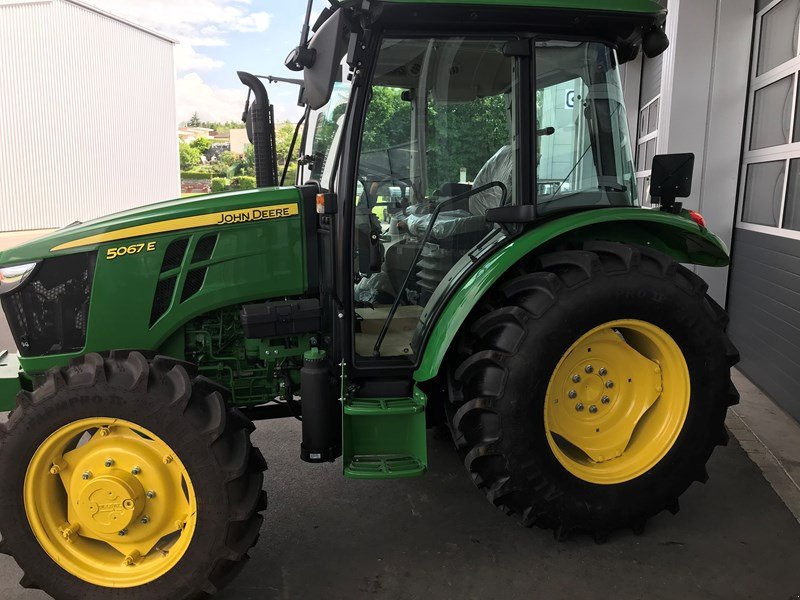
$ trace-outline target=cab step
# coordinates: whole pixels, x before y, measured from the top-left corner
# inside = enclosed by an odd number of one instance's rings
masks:
[[[413,397],[395,398],[347,398],[343,407],[343,453],[344,475],[349,478],[360,479],[390,479],[412,477],[424,474],[427,469],[426,419],[425,410],[427,399],[422,392],[416,389]]]

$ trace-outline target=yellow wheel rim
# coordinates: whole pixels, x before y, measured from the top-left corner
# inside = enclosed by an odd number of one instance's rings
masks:
[[[127,421],[110,418],[92,418],[74,422],[61,428],[47,438],[36,451],[29,465],[24,482],[24,501],[26,513],[35,537],[50,558],[72,575],[94,585],[115,588],[128,588],[146,584],[157,579],[175,567],[188,548],[196,528],[197,502],[191,480],[184,465],[168,445],[147,429]]]
[[[591,483],[608,485],[622,483],[639,477],[660,462],[674,445],[682,430],[688,413],[691,389],[688,368],[682,352],[671,336],[657,326],[639,320],[620,320],[604,324],[583,335],[563,355],[550,380],[545,401],[544,415],[548,444],[561,465],[576,477]]]

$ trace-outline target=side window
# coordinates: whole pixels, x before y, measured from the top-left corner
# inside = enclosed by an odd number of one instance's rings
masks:
[[[535,58],[537,129],[537,194],[540,214],[583,207],[629,206],[637,203],[636,183],[621,82],[614,50],[600,43],[551,41],[536,44]]]
[[[357,354],[364,356],[413,356],[412,337],[427,304],[453,267],[477,244],[496,230],[485,219],[486,210],[513,202],[516,151],[514,98],[516,91],[514,59],[504,56],[505,41],[453,38],[384,39],[376,68],[363,127],[355,196],[354,255]]]

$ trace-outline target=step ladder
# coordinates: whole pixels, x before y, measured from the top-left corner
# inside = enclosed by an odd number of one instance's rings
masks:
[[[421,391],[415,389],[413,397],[407,398],[347,398],[343,403],[343,453],[344,475],[349,478],[360,479],[388,479],[414,477],[424,474],[427,468],[426,418],[425,411],[427,399]]]

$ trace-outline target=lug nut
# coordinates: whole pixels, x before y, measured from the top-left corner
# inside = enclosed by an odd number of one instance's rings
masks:
[[[150,522],[150,520],[149,516],[145,515],[141,518],[141,524],[146,525]]]
[[[115,462],[113,459],[109,458],[104,463],[106,468],[110,468],[110,467],[114,466]]]
[[[71,543],[74,541],[73,538],[79,532],[80,528],[80,524],[70,524],[68,523],[63,526],[60,529],[61,534],[64,539]]]
[[[605,383],[605,387],[608,389],[612,389],[614,386],[614,382],[612,381],[608,381]]]
[[[108,436],[110,432],[108,427],[101,427],[98,432],[101,437],[106,437]]]
[[[123,537],[127,535],[127,529],[124,529],[118,532],[118,536]]]
[[[588,375],[589,374],[593,373],[594,369],[592,365],[588,365],[585,367],[585,371]]]
[[[582,403],[578,403],[575,408],[577,412],[581,412],[584,410],[584,406]]]
[[[151,490],[150,490],[146,492],[146,497],[151,500],[155,498],[156,496],[156,492]]]
[[[580,375],[576,374],[572,376],[572,380],[574,383],[578,383],[582,380],[581,379]]]
[[[578,395],[576,391],[574,390],[570,390],[568,394],[569,398],[571,399],[575,399],[577,396]]]
[[[131,471],[132,474],[134,475],[138,475],[141,473],[141,469],[139,466],[135,466]]]
[[[609,396],[603,396],[601,399],[602,404],[609,404],[611,400]]]
[[[134,566],[137,561],[141,558],[140,552],[136,551],[126,556],[123,562],[123,566]]]
[[[599,369],[598,373],[600,376],[604,376],[607,375],[607,370],[606,368],[603,368]]]
[[[598,412],[598,408],[596,405],[592,405],[591,407],[590,405],[589,412],[593,414],[594,414]]]
[[[84,480],[88,480],[92,478],[92,473],[89,471],[85,471],[82,475],[82,479]]]

